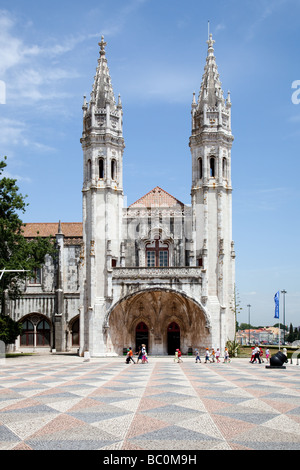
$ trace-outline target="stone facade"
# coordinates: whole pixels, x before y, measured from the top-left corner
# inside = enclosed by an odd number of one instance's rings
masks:
[[[124,207],[123,180],[123,155],[125,147],[123,135],[123,111],[120,95],[116,103],[112,86],[106,55],[104,38],[100,43],[100,55],[90,101],[83,100],[83,131],[81,141],[83,152],[83,224],[59,224],[55,228],[49,224],[39,224],[39,229],[55,237],[58,249],[57,259],[46,259],[40,284],[25,285],[23,298],[9,306],[14,319],[29,320],[33,324],[34,348],[38,347],[42,337],[49,337],[48,347],[61,351],[77,348],[82,356],[87,350],[91,356],[120,355],[127,346],[137,349],[142,342],[146,344],[150,354],[173,354],[177,346],[185,353],[195,348],[217,347],[224,349],[227,339],[233,339],[235,331],[234,299],[235,257],[232,228],[231,148],[232,144],[230,94],[224,99],[214,54],[214,42],[210,36],[208,42],[208,53],[198,99],[194,96],[192,104],[192,130],[189,144],[192,164],[191,205],[185,205],[158,186],[128,207]],[[25,347],[26,337],[31,339],[28,321],[17,347]],[[34,224],[27,224],[25,236],[33,236]],[[43,318],[45,330],[39,335],[42,329],[39,325]]]

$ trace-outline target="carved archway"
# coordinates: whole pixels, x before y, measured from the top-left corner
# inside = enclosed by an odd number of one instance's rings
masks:
[[[168,346],[168,326],[174,321],[180,330],[180,346],[183,353],[187,353],[188,349],[197,347],[203,349],[210,343],[210,327],[207,315],[204,310],[198,303],[177,291],[154,288],[144,290],[140,292],[130,295],[122,299],[114,305],[108,313],[105,322],[107,352],[122,353],[123,349],[136,344],[136,326],[142,322],[146,324],[148,329],[148,347],[152,354],[159,354],[161,355],[170,353]]]
[[[29,347],[33,348],[42,347],[50,347],[51,343],[52,331],[52,326],[49,318],[42,314],[33,312],[24,316],[20,321],[22,324],[22,330],[21,334],[19,338],[20,347]]]

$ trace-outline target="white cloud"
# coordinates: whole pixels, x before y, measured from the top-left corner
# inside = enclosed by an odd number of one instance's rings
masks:
[[[29,131],[25,123],[21,121],[5,118],[0,118],[0,143],[1,147],[6,149],[6,153],[8,153],[11,155],[10,149],[14,148],[25,147],[29,147],[34,150],[41,152],[48,152],[56,149],[36,141],[29,136]]]
[[[66,98],[71,95],[64,90],[62,81],[70,79],[78,78],[80,75],[78,71],[70,68],[58,61],[54,63],[49,60],[67,53],[73,50],[78,43],[85,41],[88,37],[82,35],[76,36],[70,36],[63,41],[48,45],[27,44],[17,29],[19,25],[18,19],[8,12],[0,9],[0,79],[6,86],[6,103],[10,104],[17,101],[19,106],[26,101],[26,105],[39,101],[52,100],[56,98]]]
[[[5,118],[0,118],[0,143],[3,147],[8,145],[10,146],[27,145],[27,141],[24,135],[25,128],[25,124],[19,121]]]

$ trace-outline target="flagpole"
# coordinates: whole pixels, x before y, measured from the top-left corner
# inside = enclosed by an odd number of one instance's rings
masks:
[[[278,319],[279,323],[279,330],[278,337],[279,351],[280,349],[281,344],[280,331],[280,316],[279,299],[279,291],[277,291],[274,297],[275,305],[275,318]]]

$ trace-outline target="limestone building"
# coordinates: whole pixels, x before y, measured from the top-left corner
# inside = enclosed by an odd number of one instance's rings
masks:
[[[23,321],[23,333],[17,343],[17,349],[46,347],[60,351],[78,349],[81,355],[87,350],[91,356],[120,355],[126,347],[131,346],[135,349],[144,342],[150,354],[173,354],[177,346],[185,353],[197,347],[203,350],[207,347],[224,348],[227,340],[234,338],[235,328],[234,302],[235,258],[232,227],[231,149],[232,145],[230,93],[224,98],[214,53],[214,42],[210,34],[206,62],[198,99],[194,94],[191,109],[191,133],[189,144],[191,155],[191,204],[187,206],[158,186],[128,207],[124,207],[123,176],[126,167],[123,163],[124,144],[123,127],[123,110],[120,97],[115,100],[106,54],[106,44],[103,37],[100,43],[100,55],[90,99],[83,102],[83,131],[81,141],[83,152],[83,222],[75,224],[26,224],[25,237],[52,235],[56,240],[59,254],[55,260],[47,256],[42,272],[25,284],[23,297],[9,306],[11,316]]]

